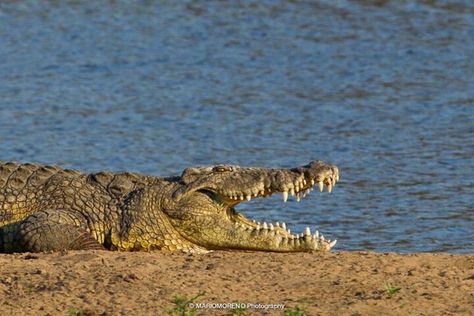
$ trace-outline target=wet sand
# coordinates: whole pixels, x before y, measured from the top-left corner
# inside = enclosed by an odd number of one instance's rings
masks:
[[[198,315],[282,315],[286,312],[301,310],[310,315],[474,315],[474,255],[428,254],[417,254],[401,255],[392,253],[352,252],[283,254],[250,252],[214,252],[202,255],[147,253],[122,253],[102,251],[72,251],[60,253],[22,254],[0,254],[0,315],[168,315],[179,308],[176,298],[188,298],[201,294],[192,302]],[[279,308],[278,304],[284,304],[284,309]]]

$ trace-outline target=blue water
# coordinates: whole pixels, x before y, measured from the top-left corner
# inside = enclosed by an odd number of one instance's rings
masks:
[[[125,170],[165,176],[180,173],[184,167],[216,163],[229,163],[249,166],[288,167],[319,159],[338,164],[342,178],[332,194],[312,194],[300,203],[291,200],[284,205],[277,197],[242,204],[238,209],[258,220],[285,221],[293,231],[301,231],[308,224],[314,224],[329,238],[339,240],[337,250],[368,250],[406,252],[446,251],[456,253],[474,253],[474,4],[470,0],[446,1],[210,1],[196,3],[192,1],[31,1],[0,2],[0,160],[40,162],[88,171],[107,170]]]

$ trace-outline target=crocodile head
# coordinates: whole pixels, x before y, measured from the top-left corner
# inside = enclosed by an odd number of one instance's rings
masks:
[[[302,234],[292,234],[284,223],[265,223],[261,224],[249,219],[234,209],[237,204],[259,198],[264,198],[276,193],[280,193],[285,203],[289,196],[294,196],[298,201],[316,186],[322,191],[325,185],[330,193],[333,187],[339,178],[339,171],[337,167],[320,161],[314,161],[304,166],[288,169],[246,168],[237,166],[221,165],[206,167],[185,169],[178,181],[180,186],[173,192],[170,205],[164,209],[169,218],[171,223],[180,236],[190,242],[206,249],[232,249],[285,252],[302,251],[329,251],[335,245],[336,241],[325,240],[317,231],[312,235],[308,226]]]

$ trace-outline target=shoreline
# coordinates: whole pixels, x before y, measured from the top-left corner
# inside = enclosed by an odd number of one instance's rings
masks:
[[[305,311],[310,315],[472,315],[474,308],[474,254],[426,253],[397,254],[360,251],[323,253],[281,253],[218,251],[205,254],[126,253],[103,251],[71,251],[46,254],[42,253],[0,254],[0,314],[34,314],[71,315],[75,312],[81,312],[85,315],[169,314],[183,301],[195,298],[186,308],[193,306],[198,315],[230,315],[237,310],[248,314],[283,315],[284,311]]]

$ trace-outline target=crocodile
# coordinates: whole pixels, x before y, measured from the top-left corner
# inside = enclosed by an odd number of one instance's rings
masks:
[[[126,251],[150,251],[203,253],[214,250],[245,250],[283,252],[299,252],[330,251],[337,242],[326,239],[316,231],[313,235],[308,227],[300,234],[292,234],[285,223],[259,223],[236,211],[235,206],[243,202],[280,193],[285,203],[291,195],[298,201],[317,186],[322,192],[325,185],[330,193],[340,177],[337,166],[319,161],[313,161],[304,166],[292,168],[264,168],[223,165],[187,168],[178,176],[163,177],[149,176],[126,172],[117,173],[107,172],[84,173],[54,166],[26,163],[0,162],[0,252],[7,253],[96,249]]]

